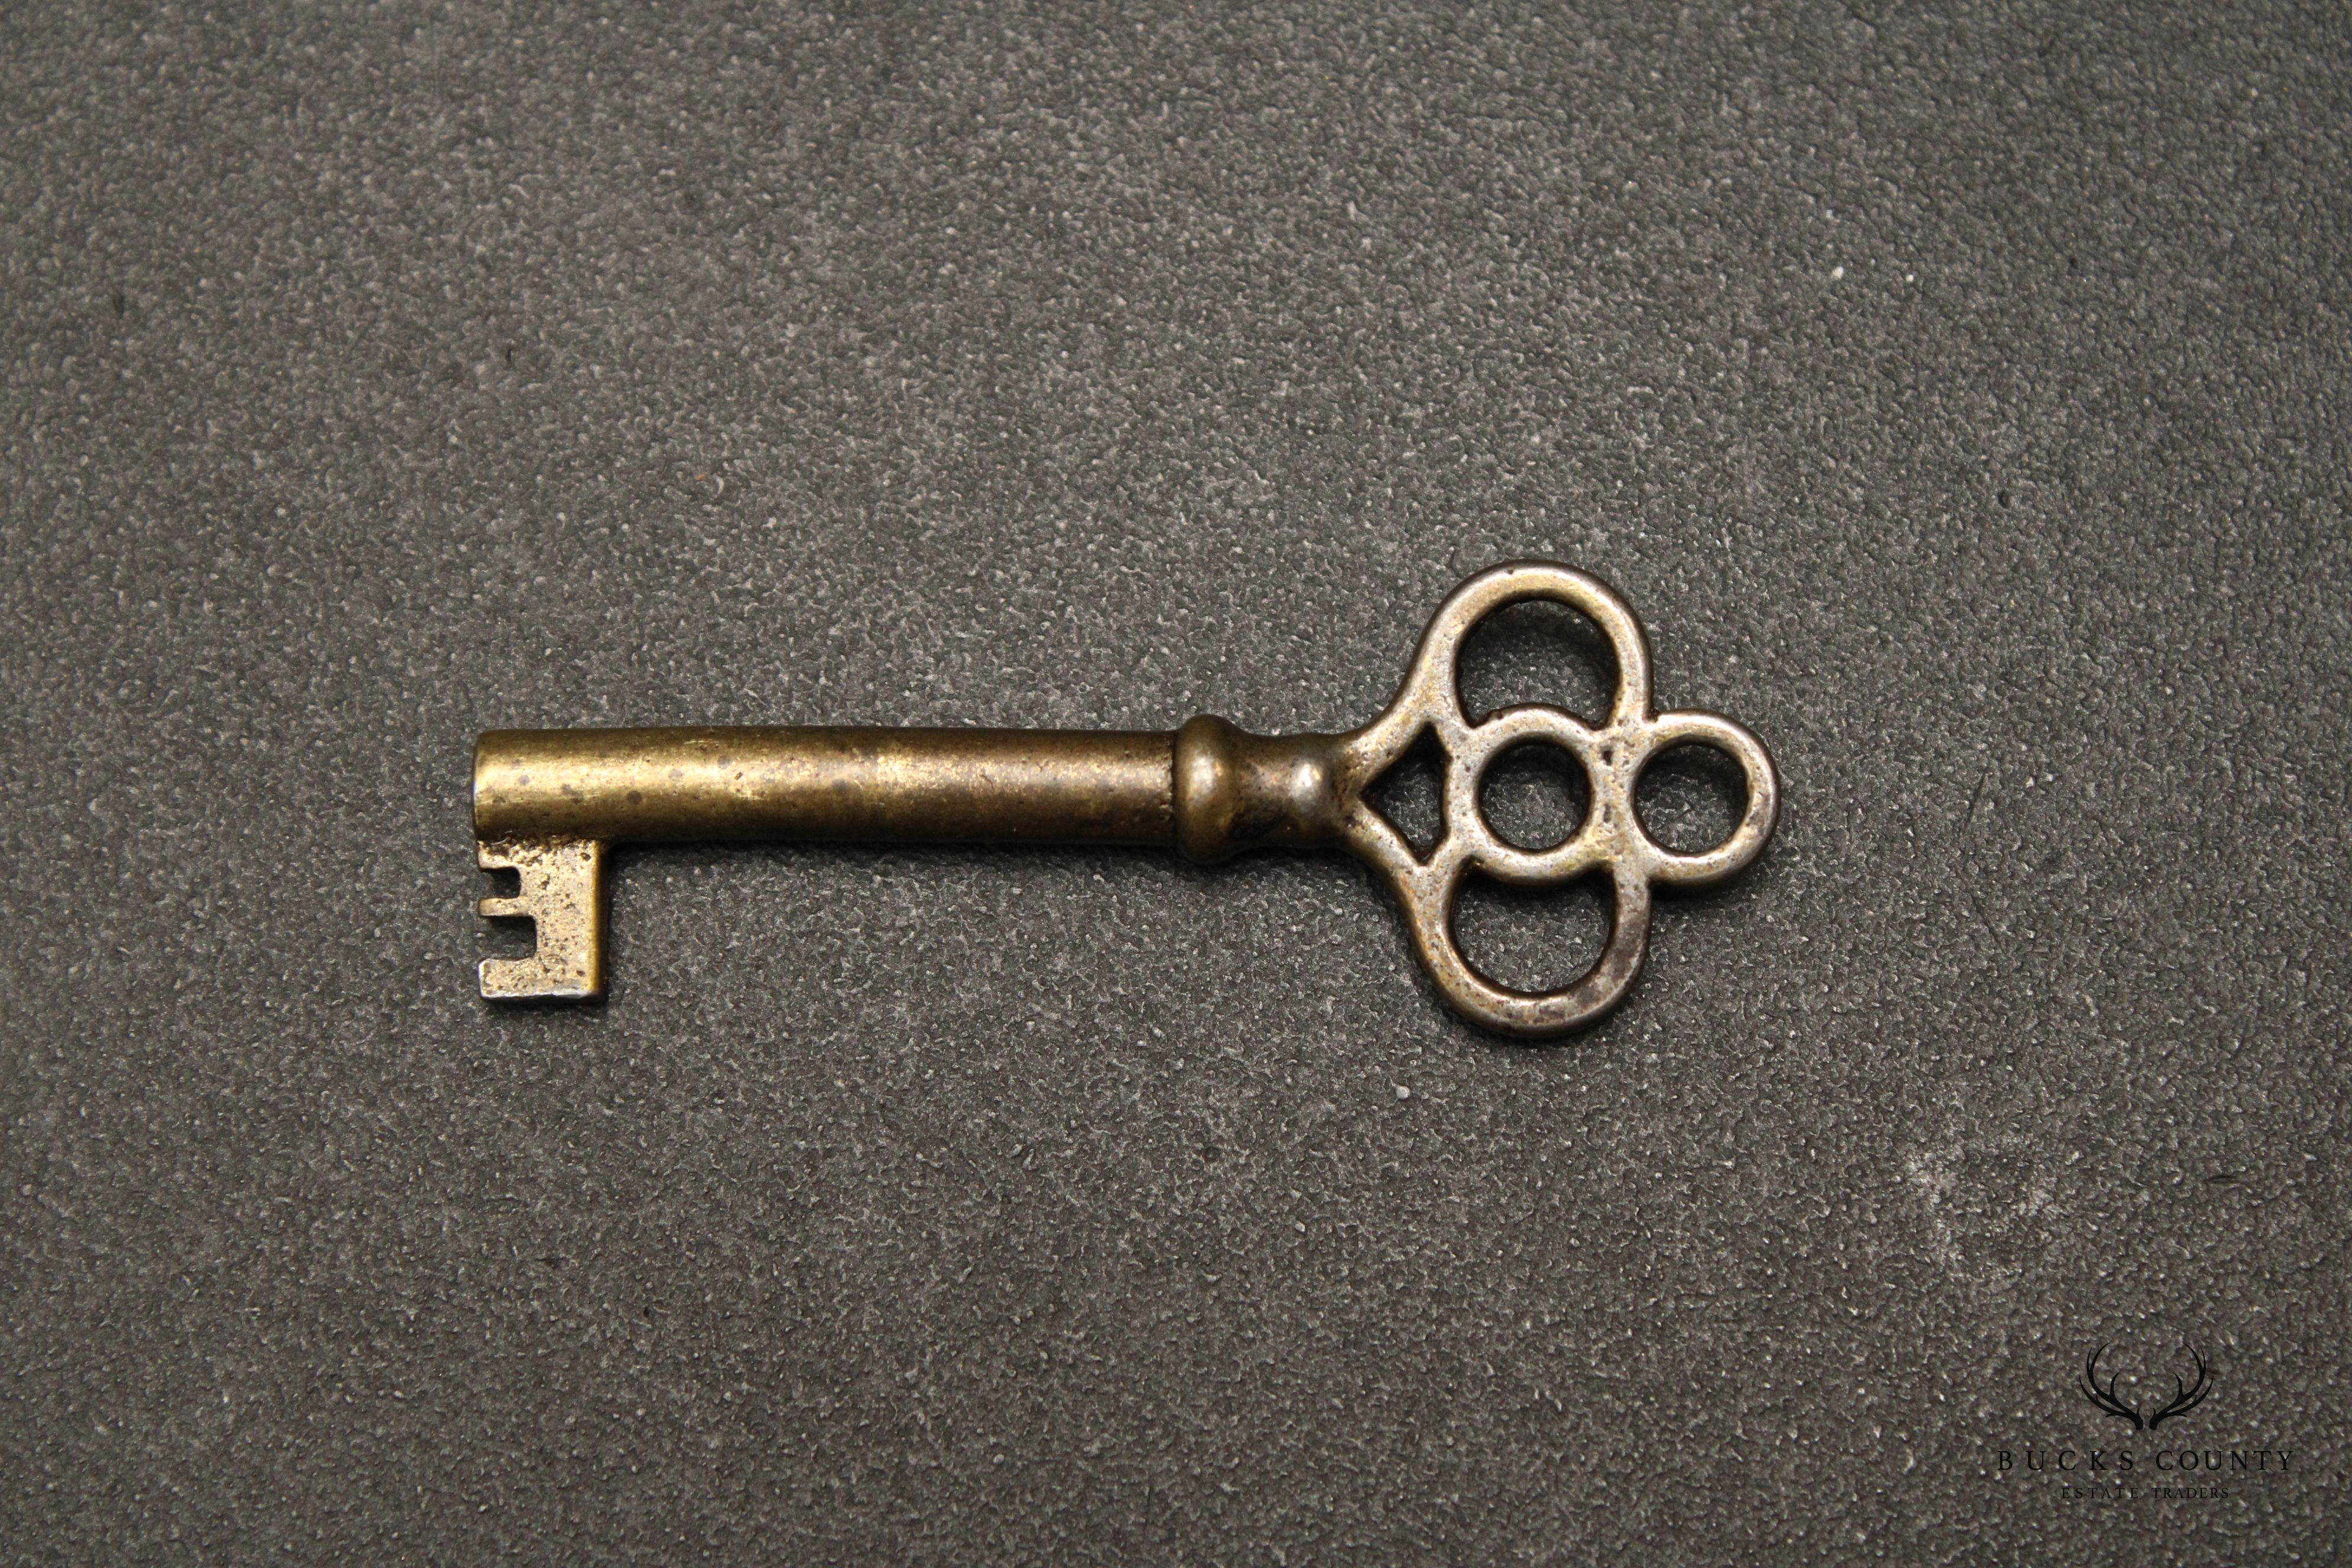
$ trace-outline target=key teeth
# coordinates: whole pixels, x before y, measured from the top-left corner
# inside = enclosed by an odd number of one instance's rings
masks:
[[[479,993],[488,1000],[592,999],[604,990],[604,915],[601,870],[604,844],[593,839],[551,838],[478,844],[478,863],[485,869],[514,869],[519,876],[519,894],[480,899],[478,907],[484,918],[528,918],[534,923],[535,950],[530,957],[486,959],[478,966]]]

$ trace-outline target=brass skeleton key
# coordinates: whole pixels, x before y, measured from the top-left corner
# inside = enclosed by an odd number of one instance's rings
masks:
[[[604,988],[603,857],[614,843],[749,840],[1121,845],[1173,848],[1203,864],[1255,847],[1346,848],[1377,870],[1399,899],[1417,953],[1446,1001],[1475,1024],[1526,1038],[1555,1037],[1594,1021],[1623,997],[1645,955],[1653,885],[1696,887],[1731,877],[1756,858],[1776,825],[1779,784],[1765,746],[1731,720],[1702,710],[1652,711],[1646,638],[1630,609],[1598,579],[1552,563],[1519,563],[1495,566],[1463,584],[1433,616],[1396,699],[1371,722],[1349,733],[1259,737],[1207,715],[1164,732],[823,727],[673,728],[488,731],[476,745],[473,805],[479,865],[519,873],[519,895],[480,900],[484,917],[529,917],[537,926],[533,955],[480,963],[481,994],[495,999],[597,997]],[[1605,721],[1595,728],[1557,707],[1526,704],[1471,721],[1460,702],[1455,668],[1462,640],[1490,613],[1531,598],[1555,601],[1589,616],[1613,646],[1620,684]],[[1615,895],[1611,935],[1592,968],[1564,990],[1534,994],[1502,987],[1475,970],[1454,942],[1453,913],[1463,880],[1473,868],[1514,886],[1548,886],[1605,874]],[[1702,854],[1673,854],[1651,840],[1633,811],[1634,785],[1654,755],[1685,742],[1727,752],[1746,775],[1746,813],[1727,839]],[[1477,809],[1480,778],[1495,757],[1530,741],[1561,747],[1583,765],[1591,805],[1580,828],[1549,849],[1526,850],[1499,839]],[[1368,802],[1365,794],[1427,733],[1443,746],[1442,838],[1424,855]]]

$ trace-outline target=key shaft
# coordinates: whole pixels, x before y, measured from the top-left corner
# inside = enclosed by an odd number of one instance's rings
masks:
[[[560,837],[639,843],[721,840],[1010,843],[1169,847],[1174,844],[1171,737],[1164,732],[777,726],[490,731],[481,736],[476,750],[474,803],[477,837],[488,840]]]
[[[483,961],[482,994],[498,999],[595,997],[604,987],[604,852],[614,844],[733,840],[1128,846],[1175,848],[1203,863],[1267,844],[1310,847],[1336,841],[1344,814],[1332,773],[1341,756],[1335,736],[1259,737],[1204,716],[1171,732],[790,726],[490,731],[478,737],[474,763],[474,817],[479,865],[518,873],[518,893],[481,900],[484,916],[533,920],[538,943],[531,957]]]

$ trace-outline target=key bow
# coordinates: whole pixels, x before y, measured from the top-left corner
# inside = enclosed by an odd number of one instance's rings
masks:
[[[1337,742],[1346,784],[1341,841],[1384,877],[1401,904],[1416,952],[1442,994],[1456,1010],[1487,1028],[1525,1037],[1556,1037],[1593,1021],[1618,1002],[1637,975],[1646,950],[1653,884],[1698,888],[1731,877],[1753,860],[1773,831],[1780,804],[1777,776],[1767,749],[1749,731],[1720,714],[1695,710],[1653,712],[1647,641],[1638,620],[1615,592],[1590,574],[1549,563],[1519,562],[1492,567],[1461,584],[1432,618],[1397,695],[1379,719]],[[1596,729],[1559,707],[1516,705],[1473,723],[1461,706],[1457,666],[1462,643],[1482,620],[1508,605],[1547,599],[1587,615],[1609,639],[1618,666],[1618,686],[1606,720]],[[1496,984],[1468,963],[1454,936],[1453,918],[1463,882],[1473,868],[1518,887],[1559,886],[1600,871],[1609,874],[1615,892],[1611,934],[1599,959],[1582,977],[1558,992],[1527,993]],[[1730,755],[1745,774],[1748,800],[1742,819],[1725,841],[1702,854],[1672,853],[1651,839],[1634,810],[1633,792],[1646,764],[1668,746],[1702,743]],[[1586,771],[1591,804],[1580,829],[1551,848],[1528,851],[1500,839],[1478,808],[1480,781],[1496,757],[1528,742],[1549,742],[1570,753]],[[1427,732],[1435,737],[1448,757],[1442,792],[1443,835],[1425,858],[1365,799],[1365,793]]]

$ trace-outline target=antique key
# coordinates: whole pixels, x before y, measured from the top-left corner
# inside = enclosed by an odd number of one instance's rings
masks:
[[[1704,710],[1652,711],[1646,638],[1632,611],[1600,580],[1554,563],[1515,562],[1486,570],[1459,586],[1431,620],[1395,700],[1372,722],[1347,733],[1258,736],[1206,715],[1169,732],[816,727],[602,729],[487,731],[475,749],[474,812],[479,866],[518,873],[519,894],[481,900],[481,914],[534,921],[535,953],[480,963],[481,994],[495,999],[597,997],[604,986],[604,854],[614,843],[745,840],[1126,845],[1172,848],[1202,864],[1258,847],[1345,848],[1375,868],[1396,894],[1419,957],[1446,1001],[1475,1024],[1520,1037],[1551,1037],[1592,1022],[1622,998],[1644,958],[1653,885],[1699,887],[1735,875],[1758,855],[1777,821],[1778,779],[1763,743],[1733,721]],[[1481,620],[1507,604],[1550,599],[1589,616],[1613,647],[1619,684],[1605,721],[1595,728],[1555,706],[1518,705],[1471,722],[1460,700],[1455,669],[1462,641]],[[1548,886],[1605,874],[1614,889],[1612,928],[1598,961],[1561,991],[1529,994],[1498,985],[1466,962],[1451,929],[1458,890],[1473,868],[1514,886]],[[1687,742],[1727,752],[1746,775],[1746,812],[1727,840],[1702,854],[1673,854],[1650,839],[1633,808],[1643,767],[1663,750]],[[1517,848],[1494,834],[1477,806],[1481,774],[1500,753],[1533,741],[1563,748],[1585,769],[1591,805],[1580,828],[1549,849]],[[1424,855],[1366,799],[1367,792],[1426,734],[1443,746],[1442,837]]]

